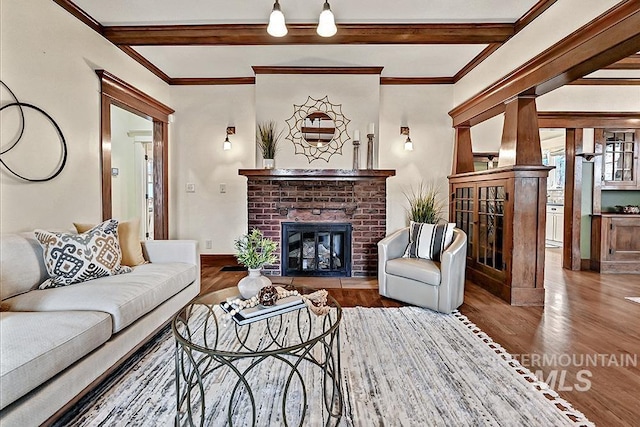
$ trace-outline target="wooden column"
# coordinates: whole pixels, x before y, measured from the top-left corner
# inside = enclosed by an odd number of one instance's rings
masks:
[[[459,126],[455,128],[456,133],[455,137],[456,137],[454,148],[452,171],[452,175],[460,174],[461,173],[474,172],[475,168],[474,167],[471,134],[471,130],[469,126]]]
[[[505,115],[501,145],[499,155],[498,167],[530,165],[542,165],[542,158],[536,105],[534,96],[526,95],[520,95],[513,98],[505,103]]]
[[[576,153],[583,152],[583,133],[582,129],[566,129],[566,147],[565,151],[566,161],[564,211],[563,259],[562,264],[563,268],[574,270],[581,270],[581,265],[580,236],[581,230],[581,204],[582,182],[582,157],[576,157]]]

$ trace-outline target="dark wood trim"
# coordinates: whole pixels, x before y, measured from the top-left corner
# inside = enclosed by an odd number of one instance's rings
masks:
[[[620,60],[608,66],[604,67],[604,69],[629,70],[627,69],[636,70],[640,69],[640,54],[633,54],[626,58]]]
[[[53,1],[63,8],[68,12],[88,26],[99,34],[104,35],[104,28],[101,24],[70,0],[55,0]]]
[[[572,85],[601,85],[614,86],[621,85],[625,86],[634,85],[640,85],[640,78],[580,78],[568,84]]]
[[[174,110],[127,83],[115,76],[104,70],[95,70],[101,81],[102,93],[114,99],[119,103],[124,105],[136,111],[142,112],[145,115],[164,122],[168,122],[168,116],[174,112]]]
[[[605,141],[603,128],[598,127],[594,129],[594,153],[598,153],[602,155],[594,157],[593,172],[593,182],[592,205],[592,214],[597,215],[601,214],[602,206],[601,196],[602,182],[602,159],[604,151]]]
[[[515,32],[516,34],[522,30],[551,6],[558,0],[540,0],[521,17],[516,21],[515,26]]]
[[[298,179],[309,180],[313,179],[322,180],[347,180],[370,179],[385,179],[396,175],[396,171],[387,169],[365,169],[357,170],[335,169],[239,169],[238,174],[246,176],[253,179],[278,179],[293,180]]]
[[[640,128],[640,112],[576,112],[566,111],[564,112],[538,112],[538,123],[540,128]]]
[[[111,156],[111,105],[112,99],[105,94],[101,94],[101,117],[100,124],[101,128],[100,141],[101,146],[102,184],[102,215],[103,221],[112,217],[112,195]]]
[[[222,267],[226,265],[239,265],[235,256],[231,254],[200,254],[200,259],[201,267]]]
[[[504,102],[519,94],[533,94],[539,96],[571,82],[632,54],[640,50],[640,11],[637,0],[628,0],[620,3],[533,58],[479,93],[456,107],[449,112],[455,126],[464,125],[474,125],[504,112]]]
[[[455,80],[451,77],[380,77],[380,84],[383,85],[434,85],[453,84]]]
[[[161,240],[169,238],[169,197],[168,178],[169,174],[168,167],[168,123],[154,119],[153,124],[153,153],[154,157],[153,161],[154,177],[154,240]],[[161,177],[161,179],[155,179],[155,177]]]
[[[104,36],[116,45],[285,45],[300,44],[483,44],[503,42],[514,33],[514,24],[498,23],[430,23],[378,24],[338,23],[338,34],[329,38],[323,38],[316,33],[317,23],[291,23],[287,25],[288,34],[281,38],[270,37],[266,32],[266,24],[229,24],[183,25],[127,26],[104,26]]]
[[[526,12],[523,16],[518,19],[514,25],[514,35],[518,33],[556,2],[558,0],[539,0],[533,7]],[[489,44],[489,45],[454,75],[454,82],[458,81],[476,67],[512,37],[513,35],[502,42]]]
[[[253,76],[251,77],[237,77],[215,78],[171,78],[169,82],[170,85],[250,85],[255,84],[255,77]]]
[[[457,174],[473,172],[475,171],[473,150],[472,146],[471,131],[470,127],[461,126],[455,129],[455,141],[453,157],[452,175],[457,175]]]
[[[133,48],[129,46],[122,45],[117,47],[121,48],[120,49],[147,69],[166,83],[170,84],[171,78],[161,70],[143,56]]]
[[[502,46],[502,43],[494,43],[490,44],[477,55],[461,69],[453,76],[454,83],[458,81],[476,67],[494,52],[500,47]]]
[[[563,268],[574,270],[581,270],[581,264],[580,237],[581,231],[581,220],[582,168],[583,158],[576,157],[576,153],[583,152],[583,129],[566,129],[565,157],[566,161],[564,208],[563,259],[562,264]]]
[[[498,167],[503,167],[521,165],[542,165],[542,158],[536,105],[535,98],[531,96],[520,96],[510,99],[506,104],[502,136],[498,161]]]
[[[313,66],[251,66],[255,74],[355,74],[359,75],[366,74],[381,74],[383,67],[374,66],[362,67],[335,67]]]
[[[586,271],[590,270],[591,262],[590,258],[588,259],[581,259],[580,262],[580,270]]]
[[[169,116],[174,110],[158,101],[104,70],[95,70],[101,81],[101,129],[100,138],[102,162],[102,209],[103,221],[112,217],[112,203],[111,199],[112,191],[111,162],[111,122],[110,109],[112,104],[138,115],[151,119],[153,123],[154,176],[158,179],[154,179],[154,239],[160,240],[169,238],[168,228],[169,220],[168,182],[168,124]]]

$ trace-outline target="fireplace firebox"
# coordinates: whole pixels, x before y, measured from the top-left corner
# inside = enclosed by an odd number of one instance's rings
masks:
[[[351,251],[352,225],[348,223],[312,223],[282,222],[282,276],[320,276],[351,277]]]

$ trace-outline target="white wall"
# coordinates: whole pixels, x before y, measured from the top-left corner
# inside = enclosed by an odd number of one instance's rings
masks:
[[[199,240],[201,253],[233,254],[233,240],[246,231],[247,224],[246,177],[238,175],[238,168],[255,168],[255,87],[251,85],[231,85],[227,86],[175,86],[171,88],[172,107],[176,110],[175,120],[170,127],[170,176],[171,180],[170,229],[171,238],[194,239]],[[223,145],[227,126],[236,126],[236,134],[229,137],[233,149],[224,152]],[[195,183],[195,193],[186,193],[186,183]],[[205,240],[212,240],[212,249],[206,248]],[[226,193],[220,193],[220,184],[226,184]]]
[[[256,122],[275,120],[280,130],[284,129],[276,157],[276,168],[351,169],[353,160],[353,149],[352,140],[355,130],[359,129],[361,134],[360,163],[361,168],[366,167],[366,137],[368,124],[373,122],[378,135],[378,111],[380,94],[379,75],[298,75],[258,74],[256,78]],[[295,145],[286,138],[291,131],[286,121],[294,115],[294,104],[299,105],[305,104],[309,96],[317,100],[327,96],[330,103],[340,104],[342,115],[351,121],[346,126],[349,140],[344,143],[341,153],[334,154],[327,163],[324,159],[313,160],[311,164],[305,155],[295,153]],[[261,167],[261,156],[257,154],[256,165]],[[375,143],[376,155],[380,137],[376,137]]]
[[[26,231],[37,227],[51,229],[70,229],[72,222],[98,222],[101,218],[101,174],[99,137],[100,127],[100,85],[94,69],[105,69],[164,103],[169,103],[169,87],[151,73],[52,1],[48,0],[1,0],[0,48],[2,59],[0,66],[0,77],[14,92],[21,101],[34,104],[48,112],[56,121],[62,130],[68,144],[68,162],[62,173],[52,181],[44,183],[24,183],[13,178],[2,168],[0,175],[0,228],[2,232]],[[26,174],[41,175],[49,173],[59,154],[56,144],[57,139],[47,122],[34,115],[27,116],[25,141],[20,143],[15,153],[4,155],[2,159]],[[2,129],[11,128],[10,117],[2,115]],[[2,147],[9,145],[10,132],[2,132]],[[2,91],[2,103],[9,102],[6,92]]]
[[[396,169],[396,176],[388,179],[387,222],[387,231],[391,232],[408,225],[406,211],[408,204],[405,195],[423,183],[427,185],[433,183],[439,190],[445,209],[443,218],[448,218],[448,181],[447,176],[451,174],[453,150],[454,132],[451,126],[451,120],[447,113],[451,109],[453,87],[449,85],[382,85],[380,91],[380,169]],[[404,151],[405,136],[400,135],[400,126],[409,126],[411,139],[414,145],[414,151]]]

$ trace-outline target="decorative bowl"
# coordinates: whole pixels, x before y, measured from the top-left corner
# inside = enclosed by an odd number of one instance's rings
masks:
[[[627,214],[640,214],[640,206],[636,205],[629,205],[625,206],[617,205],[616,208],[617,212]]]

